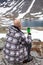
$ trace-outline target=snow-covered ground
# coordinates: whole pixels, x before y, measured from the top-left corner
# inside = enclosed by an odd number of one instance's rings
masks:
[[[42,41],[43,43],[43,31],[33,30],[32,28],[31,32],[32,36],[32,39],[38,39]]]
[[[39,31],[34,29],[31,29],[31,33],[32,39],[38,39],[42,41],[43,43],[43,31]],[[0,33],[0,38],[4,37],[5,39],[6,35],[7,34]],[[21,30],[25,33],[27,31],[23,30]],[[24,35],[27,36],[27,34]]]
[[[0,38],[4,37],[5,39],[6,35],[7,34],[0,33]]]
[[[32,41],[34,39],[38,39],[42,41],[43,43],[43,31],[39,31],[34,29],[31,29],[31,31]],[[23,30],[21,30],[25,33],[27,31]],[[27,36],[27,34],[24,35]]]

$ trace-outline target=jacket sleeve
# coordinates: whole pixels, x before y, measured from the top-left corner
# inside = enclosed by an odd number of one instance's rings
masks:
[[[25,35],[22,35],[21,41],[23,45],[24,43],[24,45],[32,43],[31,35],[29,34],[26,38]]]

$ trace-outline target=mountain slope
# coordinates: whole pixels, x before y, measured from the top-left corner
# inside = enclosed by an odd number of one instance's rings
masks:
[[[31,5],[32,1],[34,1],[34,0],[0,0],[0,13],[2,13],[4,15],[8,15],[12,13],[13,16],[17,17],[18,17],[18,16],[21,12],[22,14],[26,12],[30,6],[30,3]],[[41,12],[40,16],[41,14],[43,18],[43,0],[35,0],[35,2],[34,3],[29,13],[37,13]],[[39,15],[38,13],[36,16],[36,18],[38,14]],[[2,9],[2,10],[1,11],[1,9]],[[27,14],[26,13],[26,15],[27,15]],[[17,16],[15,16],[15,15],[16,15]]]

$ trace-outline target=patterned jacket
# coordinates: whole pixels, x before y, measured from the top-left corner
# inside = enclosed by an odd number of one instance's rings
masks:
[[[15,62],[13,61],[23,62],[23,60],[28,58],[27,47],[26,49],[25,44],[30,44],[31,40],[31,36],[30,38],[28,34],[28,37],[26,38],[24,34],[20,29],[19,31],[19,28],[13,25],[11,27],[10,25],[6,38],[7,36],[5,43],[6,41],[6,43],[3,50],[4,50],[5,59],[9,62]]]

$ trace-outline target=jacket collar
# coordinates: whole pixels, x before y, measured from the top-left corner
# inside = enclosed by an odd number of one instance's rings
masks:
[[[22,31],[16,26],[12,25],[17,31]]]

